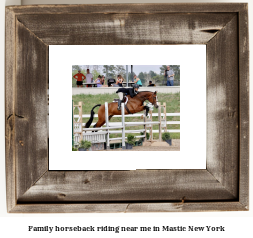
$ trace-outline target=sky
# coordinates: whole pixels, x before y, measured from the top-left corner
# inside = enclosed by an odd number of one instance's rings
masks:
[[[161,65],[134,65],[133,68],[134,73],[138,74],[137,75],[141,72],[149,72],[151,70],[158,74],[160,74],[160,69]],[[130,72],[131,69],[129,64],[129,70],[128,68],[129,72]]]

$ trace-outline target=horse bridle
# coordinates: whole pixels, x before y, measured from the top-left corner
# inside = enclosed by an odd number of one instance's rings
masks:
[[[153,94],[153,105],[155,100],[157,103],[157,96],[154,96]]]
[[[154,92],[153,94],[152,97],[153,95],[153,100],[152,104],[155,105],[156,104],[155,101],[157,101],[157,96],[155,96]]]
[[[154,96],[154,93],[152,93],[153,100],[152,104],[154,105],[154,102],[157,98],[157,96]],[[137,95],[137,97],[144,99],[144,101],[149,99],[145,96],[141,96],[141,97]]]

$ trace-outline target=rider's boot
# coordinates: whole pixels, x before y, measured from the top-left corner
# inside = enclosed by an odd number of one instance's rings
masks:
[[[121,110],[121,100],[119,100],[118,103],[118,108],[116,109]]]

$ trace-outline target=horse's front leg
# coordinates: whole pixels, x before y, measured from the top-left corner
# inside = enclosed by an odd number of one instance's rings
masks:
[[[144,105],[140,106],[139,105],[138,112],[146,110],[146,117],[148,115],[149,111],[149,107],[147,106],[142,106]]]
[[[146,108],[143,110],[146,110],[146,116],[148,116],[149,111],[149,107],[147,106],[143,106]]]

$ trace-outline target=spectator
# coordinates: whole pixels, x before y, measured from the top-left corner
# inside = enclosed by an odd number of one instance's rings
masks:
[[[93,79],[93,75],[89,72],[89,69],[87,69],[86,79],[86,83],[92,83]],[[86,85],[86,87],[92,87],[92,85]]]
[[[101,84],[104,85],[105,81],[105,77],[106,76],[102,75]]]
[[[77,81],[76,82],[78,88],[80,86],[83,87],[83,80],[87,78],[82,74],[80,69],[79,69],[77,74],[76,74],[72,77],[75,78]]]
[[[149,83],[148,87],[154,87],[156,85],[151,83],[153,82],[151,81],[149,81]]]
[[[97,79],[96,78],[95,82],[97,85],[97,87],[102,87],[101,81],[102,77],[99,75]]]
[[[111,86],[116,87],[122,87],[123,85],[122,86],[124,79],[121,75],[118,75],[117,78],[116,84],[112,84]]]
[[[117,77],[117,81],[116,84],[118,81],[118,86],[120,87],[124,86],[121,84],[123,84],[124,78],[120,75],[118,75]]]
[[[173,86],[174,84],[174,72],[171,68],[170,70],[170,66],[168,64],[167,69],[166,71],[165,69],[164,76],[167,77],[167,86]]]
[[[139,87],[142,87],[142,83],[140,79],[136,77],[138,76],[134,75],[134,83],[139,85]]]

